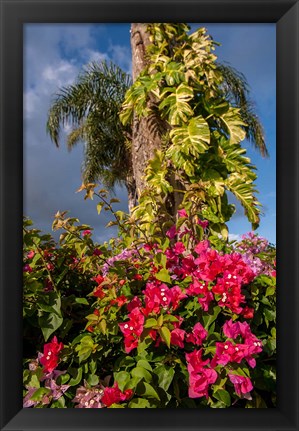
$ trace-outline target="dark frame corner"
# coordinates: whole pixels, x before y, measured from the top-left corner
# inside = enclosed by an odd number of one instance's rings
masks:
[[[1,177],[1,312],[0,316],[1,322],[1,430],[66,429],[138,430],[171,430],[217,430],[278,430],[293,431],[298,430],[298,343],[298,244],[298,176],[299,62],[299,0],[227,0],[153,0],[149,1],[127,0],[64,0],[53,2],[49,0],[0,0],[1,12],[1,143],[0,147]],[[23,47],[22,32],[23,23],[37,22],[148,22],[152,21],[217,22],[267,22],[276,23],[277,35],[277,144],[278,204],[277,245],[279,312],[278,334],[279,342],[278,357],[279,367],[278,374],[279,406],[275,409],[200,411],[200,419],[197,411],[174,410],[170,411],[130,410],[105,410],[100,413],[94,410],[56,409],[22,409],[21,390],[22,323],[21,318],[22,200],[23,153],[22,148],[22,93],[23,89],[22,58]]]

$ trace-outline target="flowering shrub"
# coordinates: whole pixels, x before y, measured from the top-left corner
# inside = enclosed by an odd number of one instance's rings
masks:
[[[248,234],[239,242],[230,243],[210,234],[208,222],[200,217],[191,217],[186,210],[180,210],[176,224],[168,223],[166,229],[157,229],[148,236],[136,222],[119,211],[113,213],[119,228],[119,237],[100,245],[93,241],[93,230],[65,213],[56,213],[53,229],[62,231],[58,245],[49,235],[41,235],[26,218],[24,224],[24,353],[24,407],[52,408],[225,408],[230,406],[252,408],[274,407],[276,403],[275,390],[275,356],[276,348],[275,309],[276,297],[275,248],[253,233]],[[112,209],[112,201],[104,200],[98,207]]]

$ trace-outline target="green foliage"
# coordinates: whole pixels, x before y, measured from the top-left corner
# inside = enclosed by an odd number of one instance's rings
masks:
[[[274,261],[276,249],[252,233],[237,244],[230,244],[218,238],[218,251],[212,248],[213,237],[205,227],[207,223],[201,216],[186,210],[181,212],[175,227],[178,233],[183,225],[185,232],[179,239],[169,237],[170,233],[162,235],[161,223],[165,223],[163,216],[156,223],[151,234],[143,229],[142,224],[128,216],[114,214],[119,226],[119,238],[101,245],[93,243],[91,229],[74,218],[68,217],[66,212],[56,214],[53,226],[62,230],[59,245],[33,228],[29,220],[24,220],[24,342],[26,359],[24,363],[24,384],[25,406],[40,408],[74,408],[80,393],[92,393],[95,400],[108,390],[122,393],[123,398],[113,398],[108,408],[226,408],[231,407],[262,408],[275,406],[276,378],[275,360],[276,352],[276,293]],[[206,284],[212,297],[207,308],[200,300],[203,296],[192,293],[192,286],[199,277],[196,269],[188,269],[187,261],[195,263],[197,256],[205,256],[196,247],[203,244],[210,239],[209,253],[220,256],[229,263],[231,253],[250,260],[246,271],[256,267],[257,272],[250,282],[242,281],[243,308],[234,310],[220,304],[221,296],[214,290],[224,273]],[[248,322],[253,336],[262,343],[262,351],[252,357],[257,364],[249,368],[246,358],[236,362],[232,361],[224,365],[212,365],[218,377],[208,388],[207,396],[194,396],[190,391],[191,377],[186,356],[201,349],[204,361],[210,362],[217,354],[217,343],[228,341],[223,329],[226,322]],[[137,337],[138,345],[128,350],[123,324],[130,328],[130,305],[135,297],[142,303],[133,309],[144,316],[141,331]],[[176,305],[156,308],[148,302],[146,290],[155,286],[162,291],[162,296],[175,289],[183,295]],[[41,361],[45,356],[45,346],[53,344],[54,336],[64,345],[54,364],[57,375],[46,371]],[[246,397],[239,394],[229,378],[230,373],[250,379],[254,387]],[[107,200],[106,191],[83,188],[90,198],[96,196],[111,210],[116,202]],[[207,333],[198,345],[187,339],[198,322]],[[174,267],[188,272],[173,278]],[[181,341],[177,341],[173,334],[179,331],[184,334]],[[52,322],[51,333],[43,319]],[[242,343],[242,336],[238,337],[233,343]],[[172,267],[173,256],[178,262]],[[54,322],[60,317],[59,325]],[[236,271],[232,265],[229,271]],[[173,227],[169,221],[167,228]]]
[[[154,112],[169,125],[165,133],[166,151],[162,154],[159,150],[146,171],[146,179],[148,187],[140,197],[136,215],[139,219],[142,215],[145,222],[152,222],[160,211],[174,211],[169,208],[171,198],[181,202],[184,208],[189,201],[196,185],[200,190],[196,197],[192,196],[199,211],[206,210],[206,216],[210,222],[210,230],[227,238],[227,229],[225,224],[230,218],[234,210],[227,202],[227,191],[231,192],[240,201],[253,228],[257,228],[259,223],[260,205],[255,196],[256,190],[254,186],[255,175],[249,158],[244,157],[245,150],[241,146],[241,142],[245,139],[247,127],[243,120],[241,109],[234,106],[222,83],[228,84],[221,72],[227,71],[235,79],[233,88],[236,92],[237,79],[232,70],[217,68],[216,57],[212,52],[215,48],[215,43],[206,33],[206,29],[200,29],[190,35],[188,26],[181,24],[149,24],[148,29],[152,43],[148,48],[149,63],[127,92],[120,118],[124,125],[132,121],[134,111],[139,116],[147,116]],[[176,196],[177,191],[170,177],[175,177],[180,186],[180,197]],[[245,88],[241,88],[238,100],[245,104]],[[148,104],[149,100],[154,101],[151,109]]]

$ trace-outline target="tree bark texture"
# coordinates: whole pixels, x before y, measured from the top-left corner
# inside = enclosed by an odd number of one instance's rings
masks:
[[[148,105],[152,111],[151,115],[139,118],[134,114],[132,129],[132,154],[133,172],[136,184],[136,189],[137,199],[145,188],[144,173],[150,159],[154,158],[155,150],[162,148],[162,136],[170,127],[167,122],[161,120],[156,101],[152,99],[148,101]],[[147,24],[141,23],[132,23],[131,28],[132,67],[133,79],[134,82],[147,64],[146,49],[150,43],[149,36],[146,31]],[[166,206],[169,213],[175,218],[178,208],[182,201],[183,194],[175,191],[167,197]],[[175,175],[171,173],[168,180],[175,190],[183,190],[185,189]]]
[[[140,196],[145,187],[144,172],[149,160],[153,158],[155,150],[161,148],[161,128],[158,120],[154,114],[146,117],[139,118],[134,114],[132,133],[132,154],[133,170],[136,183],[137,192],[137,196]],[[150,44],[149,37],[146,31],[147,24],[141,23],[133,23],[131,26],[132,67],[133,79],[134,82],[138,76],[147,64],[146,53],[146,47]],[[153,107],[154,103],[153,101],[149,101],[149,106]]]

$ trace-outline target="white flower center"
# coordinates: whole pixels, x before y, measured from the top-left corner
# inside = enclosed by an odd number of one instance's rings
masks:
[[[162,301],[167,301],[167,298],[165,297],[161,298],[164,300]]]
[[[132,331],[134,329],[131,325],[129,329]]]
[[[228,349],[228,345],[225,345],[224,348],[226,351]]]
[[[124,327],[126,330],[128,328],[128,324],[125,324]]]
[[[239,348],[237,347],[235,347],[235,351],[239,351]]]

